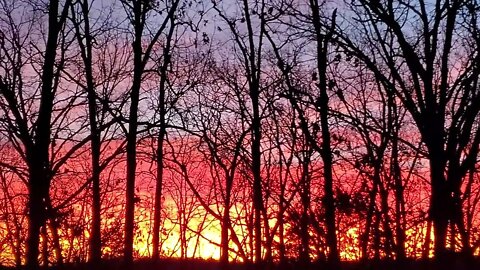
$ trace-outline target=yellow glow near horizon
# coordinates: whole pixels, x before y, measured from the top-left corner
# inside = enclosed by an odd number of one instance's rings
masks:
[[[218,260],[220,257],[220,223],[215,220],[208,220],[201,224],[203,220],[199,218],[191,218],[188,222],[185,232],[186,244],[185,256],[191,258],[213,259]],[[172,221],[168,219],[164,221],[162,229],[167,235],[161,235],[161,254],[168,257],[181,257],[181,238],[180,225],[172,223]],[[150,231],[151,227],[149,221],[145,221],[138,224],[137,234],[134,243],[134,249],[140,257],[149,257],[152,253],[152,246],[149,240],[151,240]],[[195,232],[201,230],[200,234]]]
[[[221,229],[220,222],[210,215],[205,216],[206,210],[200,206],[193,211],[195,212],[188,221],[185,233],[186,248],[183,255],[188,258],[197,258],[220,260]],[[162,250],[161,254],[165,257],[176,257],[178,258],[182,256],[180,245],[181,240],[180,233],[180,224],[176,223],[175,216],[179,213],[172,207],[172,215],[169,219],[165,219],[162,225],[162,229],[168,234],[161,234]],[[345,228],[345,232],[337,232],[339,236],[339,245],[340,255],[342,260],[353,261],[360,259],[362,255],[360,248],[360,236],[363,231],[359,226],[355,227]],[[144,208],[138,207],[138,210],[147,213],[142,221],[137,220],[138,229],[137,227],[134,243],[134,249],[137,258],[148,257],[152,255],[151,234],[151,213]],[[407,241],[406,246],[406,251],[409,257],[421,258],[424,247],[423,246],[427,230],[426,222],[410,228],[406,232]],[[61,229],[59,231],[61,248],[66,255],[71,248],[80,250],[85,248],[85,238],[88,242],[89,234],[89,228],[85,228],[83,232],[72,239],[66,237],[73,235],[72,231]],[[13,251],[7,247],[2,253],[2,262],[8,262],[10,265],[13,261]],[[244,242],[242,230],[245,230],[245,225],[234,227],[240,242]],[[429,257],[433,257],[433,250],[434,234],[432,229],[430,233],[431,244],[428,251]],[[110,253],[112,248],[104,245],[103,250],[104,254]],[[56,261],[55,253],[51,251],[50,258],[51,263]],[[270,228],[275,225],[276,219],[272,218],[269,222]],[[231,241],[230,242],[232,250],[237,248]],[[475,249],[475,254],[478,255],[479,250]],[[245,252],[249,253],[247,244]],[[232,210],[232,218],[235,219],[235,217]],[[312,259],[315,259],[315,254],[312,254]],[[41,237],[41,243],[45,239]],[[51,239],[51,235],[47,238]],[[275,238],[278,241],[277,235]]]

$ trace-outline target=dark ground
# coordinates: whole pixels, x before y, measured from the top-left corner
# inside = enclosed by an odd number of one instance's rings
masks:
[[[216,261],[209,260],[189,259],[185,260],[171,259],[161,259],[156,262],[149,260],[143,260],[137,261],[130,267],[126,267],[121,261],[109,260],[97,265],[85,264],[66,264],[62,266],[49,267],[48,270],[146,270],[227,270],[305,270],[373,270],[431,270],[480,270],[480,258],[473,259],[453,258],[444,258],[440,261],[436,261],[430,260],[426,261],[410,260],[402,262],[390,261],[347,262],[342,262],[340,267],[334,267],[333,269],[324,263],[314,263],[307,265],[296,262],[290,262],[284,265],[272,264],[259,265],[236,263],[232,263],[227,266],[223,265]],[[12,270],[17,268],[8,268],[0,267],[0,270]]]

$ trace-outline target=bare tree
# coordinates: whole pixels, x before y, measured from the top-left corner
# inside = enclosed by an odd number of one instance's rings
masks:
[[[293,62],[282,55],[282,49],[288,42],[277,44],[279,42],[271,34],[267,34],[278,61],[277,65],[284,77],[288,90],[284,94],[290,101],[293,107],[298,111],[302,130],[313,148],[320,153],[323,161],[324,193],[324,197],[323,201],[325,209],[326,240],[328,248],[328,260],[334,268],[339,262],[339,256],[336,232],[335,209],[335,201],[333,187],[333,163],[330,128],[329,121],[329,87],[331,88],[332,80],[328,79],[327,69],[329,64],[329,48],[336,25],[336,9],[332,14],[330,24],[323,19],[320,12],[322,7],[319,2],[315,0],[308,1],[308,3],[309,16],[305,16],[302,10],[292,10],[291,5],[287,5],[278,7],[280,15],[286,12],[281,9],[290,10],[300,18],[297,19],[300,24],[297,26],[286,25],[290,28],[293,28],[295,32],[305,33],[305,35],[312,34],[315,47],[315,58],[314,63],[315,69],[311,78],[315,83],[318,93],[307,97],[319,115],[319,124],[314,125],[314,131],[309,125],[310,121],[305,110],[303,110],[300,104],[302,103],[298,96],[300,92],[292,78],[292,70],[297,63],[297,59],[294,57]],[[308,33],[308,27],[302,27],[306,22],[313,28],[312,33]],[[318,142],[316,136],[320,131],[322,143]],[[273,27],[271,32],[276,33],[276,32]]]
[[[317,42],[317,60],[318,84],[319,94],[316,105],[320,114],[320,123],[322,140],[320,153],[322,157],[324,169],[324,187],[325,219],[327,230],[326,240],[329,251],[328,258],[332,268],[338,267],[339,259],[336,231],[335,210],[333,188],[333,165],[332,158],[331,139],[329,123],[329,102],[328,85],[330,84],[327,78],[328,54],[328,50],[333,32],[336,26],[336,10],[333,12],[331,25],[325,34],[322,28],[322,24],[320,14],[320,6],[318,0],[311,0],[310,5],[312,16],[312,22],[314,29]]]
[[[251,1],[245,0],[236,4],[237,11],[238,15],[232,18],[225,10],[224,3],[219,3],[213,2],[214,8],[225,23],[233,39],[233,47],[239,52],[238,59],[242,66],[247,84],[250,102],[251,102],[251,168],[253,180],[253,197],[252,197],[254,208],[254,242],[255,262],[259,264],[262,260],[262,215],[265,211],[263,199],[262,188],[261,157],[261,141],[262,137],[261,128],[261,108],[260,99],[262,90],[261,79],[261,74],[262,58],[264,42],[266,5],[264,1]],[[246,28],[245,34],[236,24],[245,24]]]
[[[124,257],[126,265],[131,265],[133,258],[134,225],[135,211],[135,189],[136,167],[136,152],[138,121],[138,116],[140,92],[142,85],[143,77],[153,49],[163,32],[167,27],[170,19],[175,16],[180,0],[169,1],[161,6],[157,7],[155,2],[135,0],[136,1],[121,1],[133,30],[132,34],[133,36],[132,50],[133,56],[133,76],[130,91],[130,105],[128,121],[128,127],[126,151],[127,153],[127,170],[126,181],[127,185],[126,194],[125,233],[125,238]],[[153,34],[147,44],[144,43],[144,31],[150,31],[148,20],[149,15],[157,12],[158,9],[166,13],[162,21],[156,26],[157,30]]]
[[[409,112],[416,124],[427,149],[430,166],[431,200],[429,215],[433,222],[435,237],[435,253],[439,259],[446,251],[447,228],[449,223],[457,227],[462,238],[462,247],[465,252],[471,253],[469,242],[466,235],[462,208],[459,198],[461,186],[468,169],[476,160],[480,135],[476,122],[480,111],[478,104],[478,65],[475,64],[478,57],[478,51],[469,49],[478,47],[478,40],[473,34],[479,26],[474,22],[476,17],[471,11],[477,5],[472,1],[437,1],[432,5],[423,1],[413,4],[389,1],[369,1],[365,0],[351,6],[356,18],[364,22],[338,33],[339,37],[337,41],[367,67],[384,86],[386,90],[393,92]],[[357,38],[350,34],[353,29],[360,32],[365,39]],[[467,30],[459,25],[465,22]],[[463,57],[459,57],[458,51],[462,51]],[[455,66],[456,74],[451,73]],[[366,52],[366,48],[375,54]]]
[[[81,56],[84,63],[85,69],[86,88],[88,100],[89,121],[91,134],[91,156],[92,174],[91,178],[92,184],[92,227],[90,239],[90,258],[93,263],[98,263],[101,258],[101,215],[100,186],[100,175],[101,171],[100,164],[101,147],[100,134],[97,118],[98,109],[97,108],[97,96],[93,73],[93,59],[92,50],[94,37],[91,32],[89,11],[91,4],[87,0],[78,3],[79,6],[81,19],[75,22],[76,35],[80,49]],[[74,21],[76,18],[74,6],[72,6],[72,16]],[[83,21],[83,34],[80,30],[80,21]]]
[[[28,205],[28,230],[26,264],[31,269],[38,269],[39,265],[38,260],[40,236],[40,227],[45,226],[48,215],[46,203],[49,199],[49,192],[52,176],[52,167],[49,152],[52,140],[52,122],[54,103],[58,85],[58,72],[55,68],[59,49],[61,45],[61,37],[66,21],[70,4],[68,0],[63,5],[57,0],[48,1],[48,6],[45,10],[48,14],[47,34],[39,77],[39,96],[37,118],[27,113],[23,99],[24,95],[23,72],[27,65],[22,53],[31,33],[24,33],[30,29],[16,28],[13,12],[17,10],[18,6],[2,1],[2,8],[9,13],[5,14],[12,24],[3,29],[10,29],[9,33],[1,32],[2,55],[8,56],[2,59],[5,64],[2,68],[2,74],[0,80],[0,92],[4,102],[2,108],[7,115],[13,115],[9,123],[15,137],[17,137],[23,146],[21,153],[27,163],[29,174],[27,183],[29,196]],[[27,19],[26,23],[31,26],[37,21]],[[28,6],[21,6],[20,8],[32,9]]]

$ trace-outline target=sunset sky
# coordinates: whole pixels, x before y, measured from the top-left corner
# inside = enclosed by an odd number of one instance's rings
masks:
[[[477,259],[480,254],[480,162],[480,4],[475,0],[397,1],[391,0],[324,1],[312,0],[25,0],[0,2],[0,265],[36,270],[45,267],[88,263],[96,267],[111,259],[130,269],[139,259],[152,260],[175,258],[185,261],[195,258],[226,264],[243,263],[286,265],[287,261],[304,268],[313,263],[324,263],[333,270],[345,262],[387,261],[400,264],[408,260],[432,260],[447,268],[452,257]]]

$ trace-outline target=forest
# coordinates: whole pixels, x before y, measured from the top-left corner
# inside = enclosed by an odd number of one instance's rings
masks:
[[[244,264],[256,269],[335,269],[376,264],[406,265],[415,261],[425,269],[471,269],[480,259],[480,1],[467,0],[0,0],[0,266],[18,269],[73,269],[74,265],[88,268],[108,262],[121,265],[121,269],[143,269],[140,264],[174,260],[181,269],[208,269],[210,262],[220,269],[241,269]],[[168,269],[151,265],[144,269]]]

